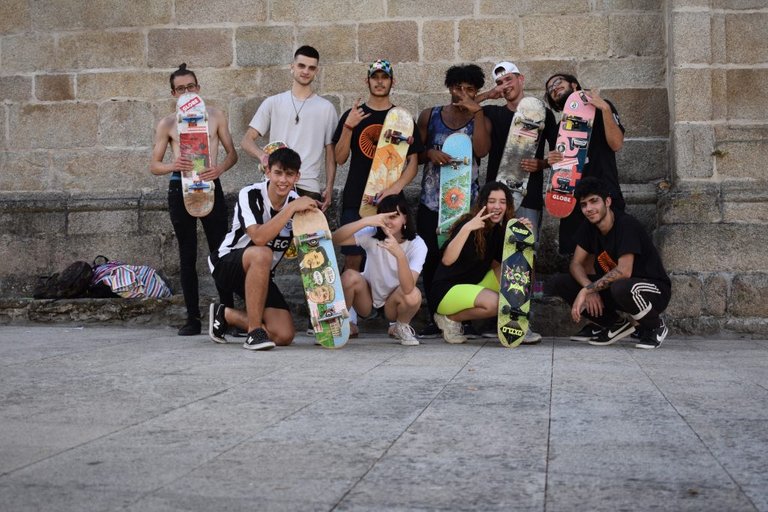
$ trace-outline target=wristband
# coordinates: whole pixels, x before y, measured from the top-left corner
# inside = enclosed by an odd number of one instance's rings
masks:
[[[355,128],[346,123],[344,123],[344,127],[350,130],[351,131]]]

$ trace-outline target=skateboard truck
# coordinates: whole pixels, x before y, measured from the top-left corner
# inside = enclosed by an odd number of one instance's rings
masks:
[[[413,143],[413,137],[411,136],[406,137],[399,131],[387,130],[384,135],[385,141],[388,143],[398,144],[406,141],[409,145]]]
[[[452,159],[444,165],[450,165],[453,169],[457,169],[460,166],[465,165],[469,165],[470,163],[469,158],[467,157],[457,159],[452,157]]]
[[[520,317],[521,316],[528,317],[529,313],[525,312],[518,308],[514,308],[508,305],[504,305],[502,308],[502,314],[507,315]]]
[[[322,231],[316,232],[303,234],[296,236],[299,243],[307,243],[311,245],[311,242],[316,241],[323,238],[327,239],[331,239],[331,235],[329,231]]]

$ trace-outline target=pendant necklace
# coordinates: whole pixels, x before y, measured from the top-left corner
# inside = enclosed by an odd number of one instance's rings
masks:
[[[292,104],[296,115],[295,118],[295,124],[298,124],[300,120],[300,113],[309,97],[302,102],[300,107],[297,110],[294,100],[294,98],[292,92],[290,96],[291,98]]]

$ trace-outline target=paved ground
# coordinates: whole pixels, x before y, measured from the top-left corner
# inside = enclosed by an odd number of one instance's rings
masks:
[[[202,337],[180,338],[171,330],[16,326],[0,328],[0,507],[4,510],[202,510],[538,510],[768,510],[768,340],[668,340],[661,350],[643,351],[625,347],[600,347],[549,338],[539,345],[512,350],[481,340],[455,347],[433,339],[416,348],[402,347],[381,336],[363,338],[336,352],[316,347],[304,336],[292,347],[251,354],[234,343],[221,347]]]

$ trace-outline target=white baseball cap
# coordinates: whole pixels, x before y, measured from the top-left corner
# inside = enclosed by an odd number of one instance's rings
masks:
[[[506,61],[502,61],[495,65],[493,69],[493,77],[494,81],[498,79],[503,76],[511,73],[520,74],[518,67],[514,64],[510,62]]]

